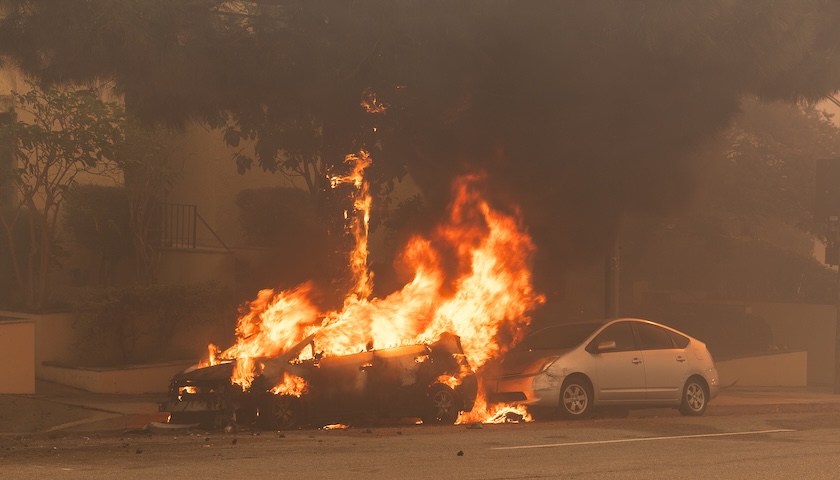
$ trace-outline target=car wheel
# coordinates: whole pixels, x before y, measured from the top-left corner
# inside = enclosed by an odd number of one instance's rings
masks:
[[[581,377],[572,377],[565,380],[561,388],[560,401],[560,414],[563,418],[572,419],[578,419],[587,417],[591,413],[592,407],[592,400],[593,396],[591,387],[587,381]]]
[[[303,423],[303,414],[302,405],[299,397],[288,395],[283,395],[267,394],[259,410],[259,418],[261,425],[265,428],[280,430],[290,429],[298,427]]]
[[[457,420],[460,413],[457,403],[454,391],[448,386],[438,384],[431,387],[428,393],[427,398],[426,412],[421,418],[424,424],[454,424]]]
[[[691,377],[686,383],[683,392],[681,404],[679,410],[683,415],[690,416],[699,416],[703,415],[706,409],[708,395],[705,383],[696,377]]]

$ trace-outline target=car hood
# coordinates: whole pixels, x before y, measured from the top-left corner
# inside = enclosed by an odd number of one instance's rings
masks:
[[[487,375],[492,378],[495,377],[503,377],[517,375],[531,375],[539,373],[547,364],[554,361],[561,356],[572,350],[570,349],[557,349],[555,350],[514,350],[507,353],[502,360],[487,369]]]
[[[232,375],[235,362],[223,362],[215,365],[189,369],[174,376],[172,381],[177,383],[190,382],[199,382],[229,380]]]

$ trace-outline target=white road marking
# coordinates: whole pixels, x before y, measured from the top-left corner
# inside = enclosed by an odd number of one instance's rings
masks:
[[[775,429],[771,430],[748,431],[706,434],[672,436],[650,437],[643,437],[624,439],[596,441],[532,445],[511,446],[503,447],[493,447],[489,450],[507,450],[573,446],[610,444],[621,443],[649,441],[670,440],[717,437],[745,435],[751,435],[775,433],[793,432],[796,430],[788,429]]]

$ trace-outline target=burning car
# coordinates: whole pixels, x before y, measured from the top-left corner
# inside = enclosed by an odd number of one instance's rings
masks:
[[[266,429],[289,429],[308,424],[350,423],[381,417],[396,418],[413,417],[422,419],[424,424],[453,424],[461,413],[471,411],[477,395],[477,379],[463,351],[459,337],[445,332],[434,343],[422,343],[375,350],[370,345],[363,351],[348,355],[325,356],[317,352],[313,334],[276,358],[254,360],[262,367],[247,389],[231,381],[236,361],[226,361],[210,366],[188,369],[171,379],[168,401],[160,404],[161,411],[170,413],[170,423],[199,423],[221,425],[231,422],[255,423]]]

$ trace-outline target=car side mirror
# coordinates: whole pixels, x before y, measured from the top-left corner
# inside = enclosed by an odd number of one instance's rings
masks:
[[[613,339],[613,341],[603,341],[598,344],[597,348],[597,352],[599,353],[616,350],[617,346],[616,347],[616,343]]]

